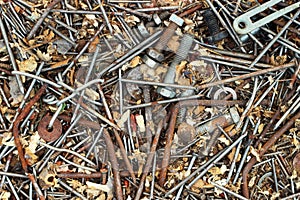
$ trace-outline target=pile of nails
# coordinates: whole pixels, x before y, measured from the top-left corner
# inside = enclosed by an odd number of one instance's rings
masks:
[[[162,0],[24,0],[0,1],[0,199],[115,199],[119,200],[142,199],[296,199],[300,198],[300,94],[300,48],[300,3],[296,0],[284,1],[278,0],[258,1],[230,0]]]

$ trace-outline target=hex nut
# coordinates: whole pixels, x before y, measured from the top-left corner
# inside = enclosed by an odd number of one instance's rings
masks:
[[[156,25],[158,25],[162,23],[161,19],[160,18],[156,12],[154,15],[153,13],[153,19]]]
[[[236,124],[240,121],[240,117],[236,107],[231,107],[229,111],[230,111],[230,114],[233,122]]]
[[[148,56],[159,62],[162,62],[164,59],[164,55],[155,49],[153,48],[148,48],[146,54],[147,52]]]
[[[137,27],[141,35],[145,38],[149,37],[150,35],[150,34],[144,24],[145,23],[140,23],[140,25],[139,23]]]
[[[159,63],[154,60],[148,56],[146,55],[145,54],[142,58],[143,62],[149,67],[151,68],[155,68],[158,67]]]
[[[157,90],[157,92],[163,96],[168,98],[172,98],[175,97],[176,93],[175,91],[170,88],[166,87],[158,87]]]
[[[175,14],[171,14],[170,18],[168,19],[171,21],[175,23],[179,26],[182,26],[184,22],[184,20],[180,17]]]

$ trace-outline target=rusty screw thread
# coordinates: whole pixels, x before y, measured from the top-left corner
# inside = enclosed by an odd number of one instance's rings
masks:
[[[161,51],[165,49],[168,43],[174,34],[176,29],[177,29],[178,25],[175,23],[174,22],[170,22],[169,26],[167,28],[161,36],[155,47],[156,50]],[[200,4],[180,14],[179,13],[179,17],[185,17],[185,16],[190,14],[203,7],[202,6],[201,4]]]

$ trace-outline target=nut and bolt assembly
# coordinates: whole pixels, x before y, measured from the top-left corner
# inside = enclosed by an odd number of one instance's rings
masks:
[[[176,70],[176,66],[180,64],[181,61],[187,58],[189,51],[191,48],[193,44],[194,37],[192,35],[186,34],[183,37],[179,47],[176,53],[175,57],[170,65],[166,74],[164,78],[164,83],[173,83],[175,82]],[[170,98],[173,98],[176,94],[176,90],[175,92],[172,88],[166,87],[158,87],[157,92],[163,96]]]

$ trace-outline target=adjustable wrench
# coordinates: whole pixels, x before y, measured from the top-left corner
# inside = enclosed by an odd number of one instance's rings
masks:
[[[277,11],[255,22],[252,22],[251,17],[252,17],[260,13],[270,7],[273,6],[281,1],[282,0],[272,0],[259,6],[241,15],[234,20],[233,25],[233,26],[235,30],[238,34],[246,34],[257,28],[258,28],[282,16],[300,7],[300,2],[296,3],[295,3]]]

